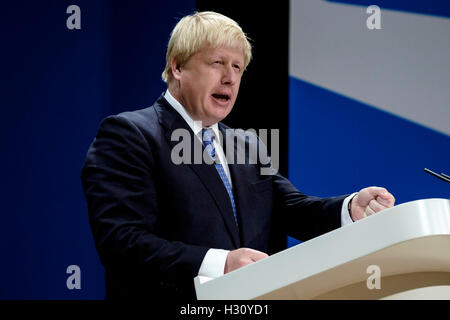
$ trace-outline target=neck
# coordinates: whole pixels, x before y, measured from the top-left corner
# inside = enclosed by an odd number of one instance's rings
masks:
[[[215,123],[216,122],[212,122],[202,119],[198,118],[190,112],[191,111],[187,108],[178,86],[178,83],[175,81],[173,81],[168,84],[168,90],[173,98],[179,102],[179,103],[183,108],[189,116],[189,117],[195,121],[201,121],[203,127],[209,127]]]

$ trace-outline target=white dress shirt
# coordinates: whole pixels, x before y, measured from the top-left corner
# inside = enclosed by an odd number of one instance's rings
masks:
[[[212,248],[207,251],[200,267],[198,275],[213,278],[215,278],[223,275],[226,261],[229,251],[221,249]],[[187,123],[197,137],[202,141],[201,131],[202,129],[201,121],[194,121],[183,106],[170,94],[169,90],[166,90],[164,97],[168,102],[183,118]],[[213,139],[213,143],[220,162],[222,165],[230,183],[232,186],[232,182],[227,161],[222,147],[217,139]],[[348,203],[355,193],[344,199],[341,211],[341,226],[349,224],[353,222],[347,209]],[[217,123],[209,127],[213,130],[216,137],[219,137],[219,132],[218,125]]]

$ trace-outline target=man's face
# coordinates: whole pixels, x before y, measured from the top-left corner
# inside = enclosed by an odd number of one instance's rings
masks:
[[[174,78],[180,83],[175,83],[178,98],[193,119],[198,121],[202,120],[203,126],[209,126],[222,120],[231,112],[237,97],[244,66],[244,56],[241,50],[227,47],[211,48],[205,49],[195,54],[182,66],[174,73]]]

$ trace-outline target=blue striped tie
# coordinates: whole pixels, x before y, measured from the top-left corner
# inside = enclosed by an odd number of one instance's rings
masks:
[[[216,162],[215,165],[217,171],[224,184],[225,187],[230,198],[236,224],[238,225],[237,215],[235,203],[231,184],[225,172],[223,167],[220,162]],[[202,129],[202,138],[205,148],[211,157],[212,159],[216,160],[216,152],[213,143],[215,137],[212,129],[208,128],[209,129]]]

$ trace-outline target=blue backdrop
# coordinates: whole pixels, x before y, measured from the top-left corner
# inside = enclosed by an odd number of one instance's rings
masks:
[[[450,49],[450,2],[443,0],[428,2],[419,1],[311,0],[291,0],[290,34],[289,131],[289,178],[302,192],[319,196],[330,196],[354,192],[371,185],[384,186],[394,194],[398,204],[419,199],[450,197],[450,185],[425,173],[424,168],[450,175],[450,62],[448,53]],[[378,5],[381,10],[380,17],[381,29],[370,30],[365,24],[369,16],[365,11],[369,5]],[[290,245],[299,243],[291,238]]]
[[[178,0],[164,1],[56,1],[18,1],[2,3],[1,14],[1,98],[2,124],[0,128],[3,151],[1,159],[2,180],[0,195],[1,199],[0,248],[1,255],[0,274],[0,299],[102,299],[104,295],[103,269],[97,256],[89,227],[86,205],[79,176],[86,152],[95,135],[101,119],[107,115],[150,105],[166,87],[160,76],[165,60],[165,50],[170,32],[179,18],[195,10],[195,2]],[[81,8],[81,30],[70,30],[66,27],[67,7],[74,4]],[[81,270],[81,290],[68,290],[66,268],[70,265],[78,265]]]

